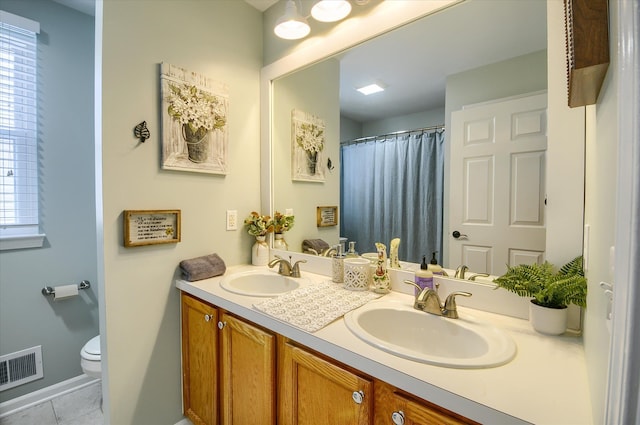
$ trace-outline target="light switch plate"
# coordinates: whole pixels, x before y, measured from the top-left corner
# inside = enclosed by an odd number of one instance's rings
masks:
[[[226,230],[237,230],[238,228],[238,221],[237,210],[227,210],[226,213]]]

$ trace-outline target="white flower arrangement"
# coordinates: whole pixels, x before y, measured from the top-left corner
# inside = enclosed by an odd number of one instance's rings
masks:
[[[296,139],[297,143],[301,148],[310,153],[319,152],[323,150],[324,144],[324,129],[316,124],[301,123],[296,134]]]
[[[169,83],[170,93],[168,98],[169,104],[168,111],[169,115],[182,124],[188,124],[194,132],[200,129],[208,131],[222,129],[226,123],[226,117],[223,103],[218,97],[199,89],[193,85],[184,84],[177,86]]]

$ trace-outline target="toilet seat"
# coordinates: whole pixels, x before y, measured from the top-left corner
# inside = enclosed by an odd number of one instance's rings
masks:
[[[81,350],[81,368],[85,374],[91,377],[99,379],[101,378],[101,358],[100,335],[97,335],[88,341]]]
[[[101,357],[100,336],[98,335],[89,340],[83,347],[81,351],[81,357],[86,360],[93,361],[100,361]]]

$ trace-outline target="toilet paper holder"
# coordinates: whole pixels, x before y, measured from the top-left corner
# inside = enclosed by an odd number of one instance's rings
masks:
[[[45,286],[41,291],[44,296],[56,295],[55,294],[55,290],[53,287],[49,286]],[[87,289],[91,287],[90,281],[86,280],[82,280],[78,286],[78,289]]]

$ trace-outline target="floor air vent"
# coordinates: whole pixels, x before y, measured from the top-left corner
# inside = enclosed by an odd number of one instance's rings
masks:
[[[6,355],[0,356],[0,392],[38,379],[43,378],[42,357],[42,353],[41,346],[39,346]]]

